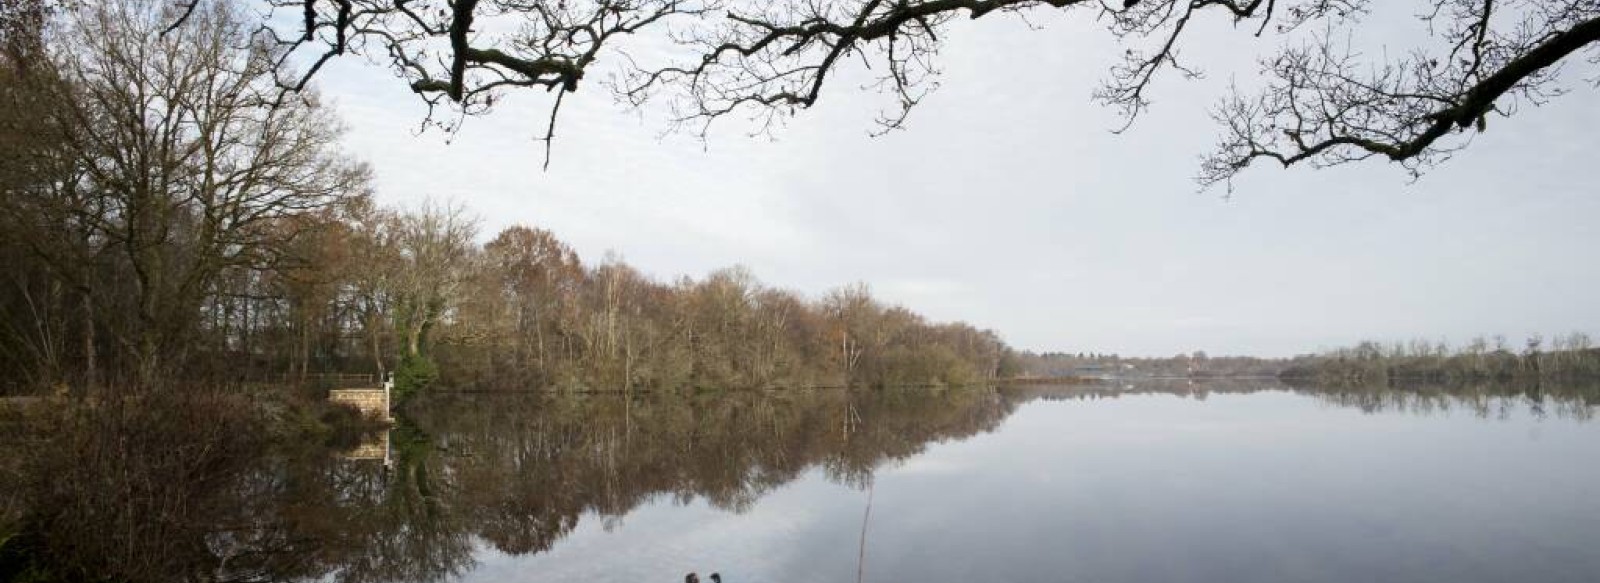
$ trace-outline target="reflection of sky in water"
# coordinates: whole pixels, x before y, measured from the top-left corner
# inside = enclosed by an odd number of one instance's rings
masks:
[[[1600,570],[1600,452],[1600,424],[1532,417],[1522,410],[1506,419],[1482,419],[1463,409],[1426,416],[1400,413],[1367,414],[1289,393],[1213,394],[1205,402],[1162,394],[1093,401],[1031,401],[994,432],[959,442],[931,444],[925,453],[878,471],[868,537],[866,581],[1017,581],[1343,582],[1352,581],[1591,581]],[[831,482],[816,470],[762,498],[744,515],[715,509],[699,500],[681,506],[665,495],[612,523],[590,514],[548,553],[511,558],[486,549],[467,581],[681,581],[684,573],[721,571],[728,583],[853,581],[866,492]]]

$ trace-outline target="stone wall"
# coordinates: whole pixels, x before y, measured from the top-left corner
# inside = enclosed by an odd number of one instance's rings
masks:
[[[389,408],[388,397],[384,389],[335,389],[329,391],[329,398],[330,402],[350,404],[355,407],[364,414],[375,415],[383,419],[389,419]]]

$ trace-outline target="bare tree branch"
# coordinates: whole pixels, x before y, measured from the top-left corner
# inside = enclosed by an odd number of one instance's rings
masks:
[[[1402,164],[1414,175],[1466,145],[1471,134],[1485,131],[1490,114],[1510,115],[1518,102],[1538,104],[1565,91],[1554,83],[1560,63],[1600,41],[1600,5],[1579,2],[1553,13],[1523,9],[1514,24],[1496,32],[1492,18],[1496,5],[1518,4],[1507,0],[1439,1],[1438,7],[1453,3],[1457,11],[1449,20],[1453,27],[1442,34],[1451,46],[1443,60],[1420,51],[1405,59],[1375,67],[1346,48],[1342,50],[1325,37],[1309,46],[1288,50],[1263,65],[1263,72],[1270,80],[1266,88],[1249,97],[1236,92],[1213,115],[1225,130],[1217,150],[1205,158],[1199,180],[1206,185],[1225,183],[1258,159],[1273,160],[1285,167],[1303,163],[1322,166],[1379,157]]]
[[[764,133],[795,112],[814,105],[845,63],[860,62],[875,78],[864,86],[891,96],[892,104],[878,116],[875,134],[903,128],[912,110],[939,86],[939,51],[958,20],[1053,11],[1088,11],[1128,48],[1093,97],[1132,123],[1151,106],[1150,86],[1163,75],[1198,78],[1202,71],[1180,57],[1197,18],[1219,15],[1255,39],[1271,30],[1290,44],[1262,64],[1264,85],[1224,99],[1213,114],[1224,129],[1218,148],[1204,160],[1199,179],[1205,185],[1224,183],[1259,158],[1323,166],[1381,156],[1418,173],[1467,143],[1448,136],[1486,127],[1488,114],[1510,115],[1518,104],[1539,104],[1564,92],[1555,82],[1561,64],[1596,44],[1600,4],[1595,0],[1414,0],[1428,29],[1407,57],[1371,59],[1338,40],[1362,25],[1371,0],[692,0],[402,0],[264,0],[277,10],[294,10],[295,19],[268,18],[257,36],[275,49],[283,94],[298,92],[334,57],[353,53],[384,60],[430,108],[426,124],[453,130],[457,121],[441,122],[430,113],[442,105],[469,117],[491,111],[501,90],[536,88],[572,94],[608,50],[620,53],[619,39],[645,33],[667,43],[659,64],[628,61],[626,72],[612,88],[628,104],[666,103],[673,127],[704,135],[715,121],[731,114],[746,116]],[[557,105],[544,137],[548,155]],[[293,73],[293,64],[309,64],[303,73]]]

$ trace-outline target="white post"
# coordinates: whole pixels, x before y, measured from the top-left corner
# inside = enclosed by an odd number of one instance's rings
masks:
[[[391,395],[394,382],[393,372],[389,372],[383,383],[384,397],[384,411],[385,419],[392,419],[392,406]]]

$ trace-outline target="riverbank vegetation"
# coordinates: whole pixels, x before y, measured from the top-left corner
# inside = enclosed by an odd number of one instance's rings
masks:
[[[1491,381],[1535,383],[1555,381],[1568,382],[1600,378],[1600,352],[1586,333],[1576,332],[1547,339],[1539,335],[1531,336],[1519,347],[1514,347],[1502,336],[1475,339],[1460,347],[1452,347],[1445,343],[1417,340],[1406,343],[1383,344],[1370,341],[1316,355],[1296,358],[1279,375],[1287,380],[1333,384],[1366,385],[1399,382],[1468,383]]]
[[[6,279],[0,297],[0,392],[90,394],[109,387],[131,390],[209,382],[240,386],[302,383],[323,372],[394,374],[403,393],[443,380],[454,387],[613,390],[845,385],[960,384],[1004,375],[1009,351],[994,333],[962,324],[939,324],[873,298],[864,285],[845,286],[816,299],[762,285],[742,267],[721,270],[699,279],[658,280],[616,258],[587,262],[547,230],[517,225],[487,237],[466,209],[446,204],[399,210],[375,203],[369,169],[342,151],[338,117],[313,90],[286,94],[277,83],[282,50],[256,35],[244,10],[231,2],[202,2],[174,29],[181,5],[153,0],[121,0],[64,7],[41,1],[7,6],[0,52],[0,263]]]

